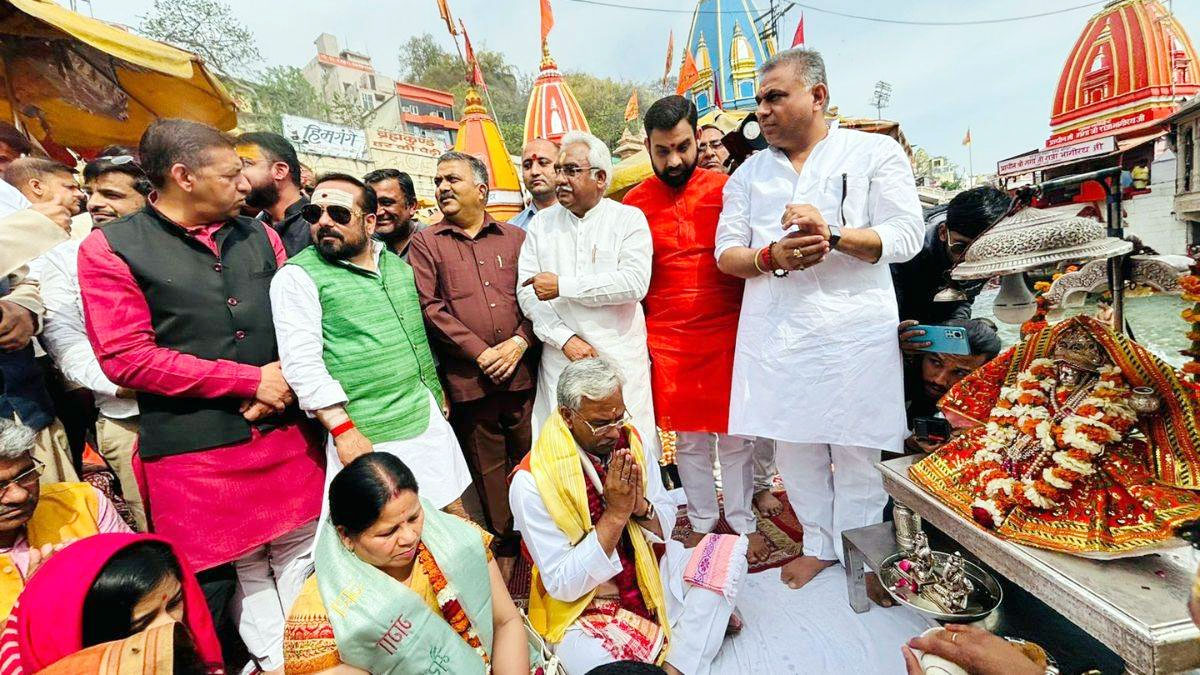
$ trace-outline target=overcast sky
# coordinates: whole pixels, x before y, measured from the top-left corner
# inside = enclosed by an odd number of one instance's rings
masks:
[[[1042,146],[1049,134],[1049,109],[1062,64],[1088,18],[1103,6],[1103,0],[1083,8],[1047,17],[987,25],[938,27],[875,22],[836,16],[810,9],[804,10],[806,44],[824,53],[834,104],[846,115],[871,116],[875,111],[868,105],[875,82],[883,79],[893,86],[892,103],[883,116],[900,121],[909,141],[966,167],[969,155],[961,143],[968,126],[972,132],[974,172],[994,173],[996,161]],[[230,4],[255,35],[268,64],[303,66],[315,53],[313,41],[322,30],[335,34],[344,46],[369,53],[378,71],[396,76],[398,47],[412,35],[429,32],[449,48],[452,43],[439,18],[435,0],[236,0]],[[602,2],[671,11],[643,11],[602,6],[574,0],[552,0],[556,23],[549,42],[560,68],[637,81],[662,77],[668,32],[675,30],[676,58],[689,30],[694,0],[606,0]],[[1082,5],[1088,0],[891,0],[810,0],[804,4],[882,19],[906,21],[966,21],[1024,16]],[[474,44],[503,52],[521,70],[533,72],[540,58],[538,0],[448,0],[453,14],[464,21]],[[91,0],[95,17],[135,26],[151,0]],[[1173,10],[1194,41],[1200,38],[1200,0],[1174,0]],[[788,45],[802,10],[798,6],[787,15],[779,29]],[[761,10],[769,0],[755,0]]]

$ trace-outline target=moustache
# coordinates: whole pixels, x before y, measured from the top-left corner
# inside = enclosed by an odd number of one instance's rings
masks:
[[[327,228],[323,228],[318,231],[318,239],[328,237],[333,238],[344,241],[344,237],[335,231]]]

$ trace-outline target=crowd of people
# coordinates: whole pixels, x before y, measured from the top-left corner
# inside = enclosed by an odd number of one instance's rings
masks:
[[[926,219],[905,151],[890,137],[836,128],[826,118],[830,90],[819,54],[796,48],[775,55],[761,70],[756,117],[770,148],[746,158],[733,173],[720,126],[698,127],[696,107],[684,97],[668,96],[649,107],[643,120],[654,174],[619,202],[605,197],[614,170],[610,148],[583,131],[527,143],[520,160],[530,205],[508,224],[488,214],[488,168],[473,155],[447,151],[437,162],[435,193],[441,221],[420,225],[412,178],[396,169],[308,178],[291,143],[270,131],[230,136],[198,122],[163,118],[147,128],[137,148],[108,147],[81,170],[39,157],[16,130],[0,132],[0,551],[8,558],[0,573],[0,672],[88,672],[89,664],[131,653],[182,672],[527,672],[549,659],[573,675],[625,660],[660,665],[667,673],[707,673],[727,634],[738,630],[737,595],[750,567],[770,553],[757,522],[790,506],[803,528],[803,554],[782,566],[781,579],[794,590],[843,560],[841,532],[882,521],[887,496],[874,465],[884,453],[928,451],[936,441],[911,431],[950,386],[1001,351],[994,324],[970,317],[970,301],[935,302],[972,240],[1009,212],[1009,197],[990,185],[968,190]],[[967,356],[924,352],[918,325],[958,325],[970,338]],[[507,588],[522,555],[530,562],[529,632]],[[663,479],[683,489],[691,535],[676,542],[677,507]],[[675,434],[677,475],[662,470],[661,430]],[[892,603],[874,575],[868,575],[869,595],[882,605]]]

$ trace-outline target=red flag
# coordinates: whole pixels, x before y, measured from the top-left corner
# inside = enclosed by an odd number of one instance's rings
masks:
[[[436,0],[440,16],[446,24],[447,29],[453,37],[458,35],[458,31],[454,24],[454,20],[452,17],[446,0]]]
[[[552,8],[550,4],[550,0],[540,0],[541,22],[541,38],[544,43],[547,39],[548,35],[554,24],[554,18]]]
[[[482,86],[486,88],[486,84],[468,36],[465,25],[459,20],[462,36],[463,34],[465,45],[465,58],[469,71],[467,79],[468,84],[475,86]]]
[[[681,69],[677,86],[677,95],[682,95],[698,81],[699,75],[697,67],[693,57],[690,51],[685,49],[685,57]]]
[[[669,35],[669,39],[663,78],[662,85],[665,89],[667,85],[668,80],[673,61],[673,29]]]
[[[801,13],[800,18],[793,40],[791,47],[795,47],[803,45],[805,41],[804,34],[804,19],[802,11]]]
[[[722,103],[720,95],[720,83],[714,76],[713,86],[713,106],[718,109],[722,109]]]

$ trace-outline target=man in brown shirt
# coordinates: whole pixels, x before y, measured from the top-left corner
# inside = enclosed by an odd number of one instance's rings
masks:
[[[513,532],[507,493],[507,478],[518,461],[529,451],[531,443],[531,412],[536,380],[537,344],[530,321],[521,313],[516,297],[517,261],[525,233],[515,226],[497,221],[485,211],[488,193],[488,172],[483,162],[466,153],[448,152],[439,158],[435,180],[435,195],[445,220],[413,235],[407,259],[416,274],[416,283],[433,350],[440,361],[452,404],[450,421],[464,450],[489,528],[498,535],[495,553],[507,569],[519,551],[519,540]]]

